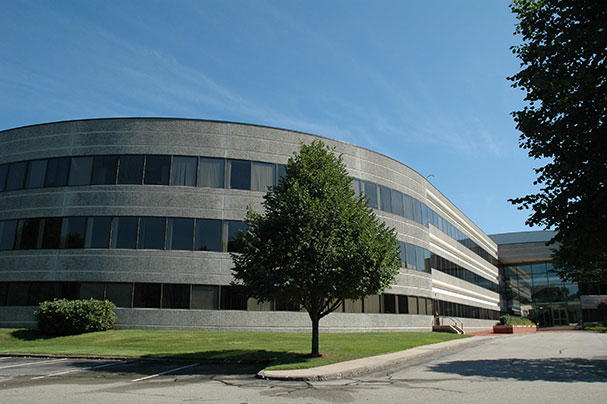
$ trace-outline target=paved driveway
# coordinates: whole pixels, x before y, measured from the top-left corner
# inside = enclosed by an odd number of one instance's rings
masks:
[[[542,332],[529,335],[495,337],[476,345],[411,362],[356,378],[326,382],[283,382],[254,379],[259,366],[201,364],[194,362],[129,361],[11,358],[0,358],[0,403],[58,403],[63,404],[86,403],[280,403],[472,403],[507,402],[511,398],[532,403],[605,403],[607,395],[607,335],[584,332]]]

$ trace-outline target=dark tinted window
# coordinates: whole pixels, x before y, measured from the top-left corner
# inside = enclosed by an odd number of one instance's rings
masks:
[[[398,295],[398,313],[403,314],[407,314],[408,312],[408,301],[407,296],[402,295]]]
[[[105,300],[105,292],[104,294],[105,285],[102,283],[92,283],[82,282],[80,285],[78,299],[90,299]]]
[[[413,203],[413,199],[409,195],[403,194],[404,211],[404,215],[407,219],[414,220],[414,215],[413,210],[414,212]]]
[[[196,219],[195,241],[195,245],[194,249],[200,251],[221,251],[221,221],[212,219]]]
[[[8,282],[8,288],[6,302],[7,306],[24,306],[28,305],[28,302],[30,283],[26,282]]]
[[[229,188],[234,189],[238,189],[249,190],[251,187],[251,162],[246,160],[228,160],[228,168]]]
[[[133,302],[133,307],[148,308],[159,308],[160,306],[161,284],[145,283],[135,283],[134,287]]]
[[[39,218],[35,218],[31,219],[23,219],[19,221],[20,223],[21,235],[18,249],[32,249],[39,248],[39,234],[41,219]]]
[[[414,209],[413,213],[414,217],[414,221],[421,223],[422,221],[421,207],[421,203],[416,199],[413,199],[413,203]]]
[[[65,186],[67,182],[69,166],[70,159],[66,157],[62,158],[56,158],[48,160],[47,171],[45,186],[50,187]]]
[[[194,219],[182,218],[169,218],[167,228],[167,249],[172,250],[192,250],[194,238]]]
[[[201,285],[192,285],[192,290],[191,309],[207,309],[214,310],[219,308],[219,286]]]
[[[29,290],[28,305],[32,306],[37,305],[42,302],[48,300],[52,300],[56,298],[60,298],[61,296],[60,284],[56,282],[31,282]]]
[[[189,309],[190,295],[190,285],[184,284],[163,284],[162,299],[162,308],[185,309]]]
[[[10,220],[8,221],[4,221],[0,222],[0,250],[11,250],[14,248],[16,232],[18,223],[18,220]]]
[[[145,172],[144,183],[151,185],[169,185],[170,156],[156,155],[146,155]]]
[[[277,184],[279,183],[282,178],[286,177],[286,168],[287,166],[282,164],[278,164],[277,167]]]
[[[42,248],[47,249],[55,249],[59,248],[61,235],[62,218],[58,217],[52,218],[44,218],[44,227],[42,243]]]
[[[133,286],[131,283],[107,283],[106,286],[106,299],[114,303],[118,307],[131,307]]]
[[[381,210],[392,213],[391,193],[390,189],[384,186],[380,186],[380,194]]]
[[[9,164],[2,164],[4,165],[0,165],[0,191],[4,191],[6,186],[6,181],[8,173],[9,168]]]
[[[95,156],[93,161],[93,165],[92,184],[97,185],[107,185],[116,183],[116,177],[118,161],[118,156],[107,155],[105,156]]]
[[[365,190],[361,190],[361,181],[357,179],[353,179],[351,183],[351,188],[353,189],[355,197],[359,197],[364,191]]]
[[[196,186],[197,161],[198,157],[173,156],[171,170],[171,185]]]
[[[241,292],[238,288],[230,286],[221,286],[221,310],[247,310],[247,296]]]
[[[89,217],[87,220],[87,231],[85,241],[85,248],[109,248],[111,217]]]
[[[6,306],[7,302],[6,304],[8,289],[8,283],[4,282],[0,282],[0,306]]]
[[[240,235],[247,230],[247,225],[240,221],[225,221],[228,227],[227,234],[228,234],[227,245],[227,252],[241,252],[241,244],[239,240]]]
[[[407,250],[407,268],[410,269],[417,269],[417,267],[416,246],[411,244],[406,244]]]
[[[150,217],[143,217],[140,219],[139,230],[139,239],[138,248],[147,249],[164,249],[165,229],[166,218]]]
[[[93,164],[93,157],[72,157],[70,164],[69,176],[68,185],[74,186],[79,185],[87,185],[91,184],[91,180]]]
[[[400,216],[404,216],[404,212],[403,197],[401,192],[395,190],[391,190],[392,214],[393,213]]]
[[[199,163],[198,186],[220,188],[224,188],[224,159],[216,158],[207,158],[201,157]]]
[[[396,295],[390,294],[384,294],[383,297],[383,304],[382,308],[384,313],[397,313],[396,299]]]
[[[26,183],[26,188],[37,188],[44,187],[45,183],[46,172],[47,166],[47,160],[35,160],[29,162],[29,166],[27,178]]]
[[[120,156],[118,170],[118,184],[142,184],[143,171],[144,155],[124,155]]]
[[[28,162],[20,162],[16,163],[11,163],[9,166],[8,175],[5,189],[8,191],[13,190],[22,189],[24,185],[26,174],[27,172]]]
[[[84,248],[85,243],[86,229],[86,223],[87,219],[84,217],[67,217],[69,218],[64,218],[63,223],[64,232],[63,235],[63,242],[62,244],[63,248]]]
[[[138,217],[114,217],[112,224],[112,233],[111,248],[120,248],[135,249],[137,244],[137,237]]]
[[[374,209],[378,209],[378,196],[377,185],[374,183],[367,181],[363,181],[364,187],[364,192],[367,198],[369,206]]]

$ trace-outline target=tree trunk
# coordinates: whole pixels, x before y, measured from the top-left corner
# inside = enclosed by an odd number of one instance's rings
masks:
[[[312,323],[312,345],[311,356],[319,356],[319,323],[320,319],[318,315],[316,314],[314,315],[310,315],[310,316]]]

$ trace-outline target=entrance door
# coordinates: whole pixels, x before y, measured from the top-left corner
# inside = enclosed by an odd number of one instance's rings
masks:
[[[567,311],[565,308],[556,307],[552,309],[552,314],[555,327],[556,326],[564,325],[568,325],[569,324],[568,320]]]

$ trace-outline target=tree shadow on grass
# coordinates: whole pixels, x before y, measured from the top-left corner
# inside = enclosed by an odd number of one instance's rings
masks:
[[[305,358],[300,353],[246,349],[240,350],[220,350],[196,352],[184,354],[160,353],[129,359],[115,365],[104,367],[91,367],[90,363],[75,364],[91,371],[120,374],[149,375],[169,371],[166,376],[206,376],[210,378],[223,375],[238,375],[253,376],[270,364],[281,363],[294,363],[305,362]],[[173,372],[171,369],[180,369]]]
[[[523,381],[583,382],[607,382],[607,359],[558,358],[548,358],[546,359],[504,359],[457,361],[437,364],[430,367],[430,371],[445,373],[458,374],[464,376],[477,376],[490,378],[513,379]]]
[[[30,329],[21,329],[19,330],[15,330],[10,333],[11,337],[24,341],[47,340],[56,338],[61,336],[58,335],[52,335],[46,334],[38,330]]]

